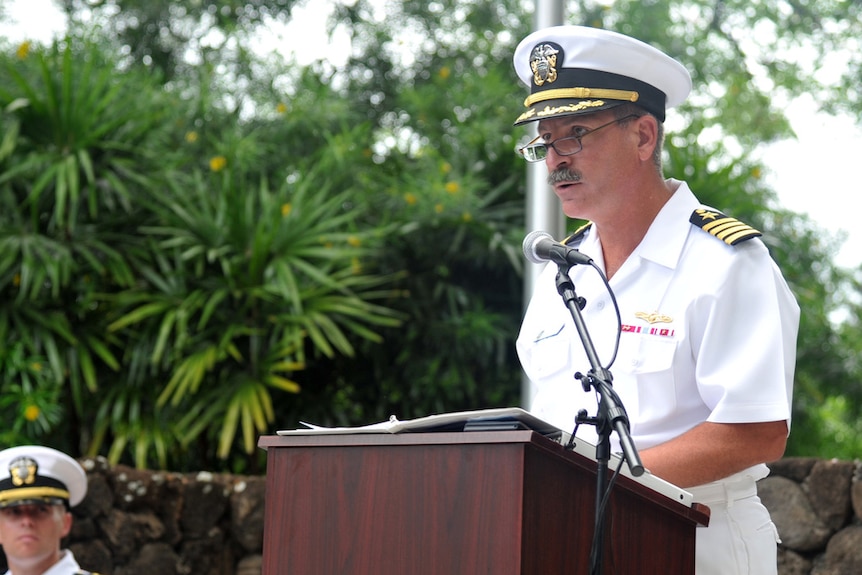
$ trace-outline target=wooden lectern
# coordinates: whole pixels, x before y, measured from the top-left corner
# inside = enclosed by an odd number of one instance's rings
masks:
[[[268,450],[263,575],[587,575],[594,528],[596,462],[531,430],[422,433],[284,436],[263,436],[258,445]],[[656,575],[694,574],[695,528],[708,523],[708,508],[697,503],[685,505],[622,474],[613,490],[604,539],[603,574]]]

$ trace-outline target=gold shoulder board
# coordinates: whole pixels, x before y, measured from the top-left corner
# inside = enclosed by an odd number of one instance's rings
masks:
[[[566,238],[562,243],[568,246],[572,246],[572,244],[579,245],[583,241],[583,237],[592,225],[592,222],[587,222],[575,230],[576,231]]]
[[[732,246],[742,242],[762,235],[761,232],[734,218],[728,216],[717,211],[703,208],[698,208],[692,214],[690,218],[691,223]]]

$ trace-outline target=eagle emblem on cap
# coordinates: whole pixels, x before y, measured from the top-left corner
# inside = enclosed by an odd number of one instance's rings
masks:
[[[38,469],[38,465],[36,461],[28,457],[20,457],[11,461],[9,468],[11,478],[13,485],[18,486],[33,484],[35,481]]]
[[[546,83],[553,83],[557,78],[557,59],[561,49],[545,42],[534,47],[531,53],[530,60],[530,66],[533,73],[533,81],[536,86],[541,86]]]

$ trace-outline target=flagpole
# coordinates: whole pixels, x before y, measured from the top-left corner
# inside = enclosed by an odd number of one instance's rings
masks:
[[[560,240],[565,232],[565,217],[560,209],[558,200],[547,182],[547,171],[544,163],[528,163],[526,174],[526,231],[543,230]],[[563,24],[563,0],[536,0],[533,29],[535,30]],[[542,267],[529,263],[525,266],[524,281],[524,300],[523,305],[525,310],[533,292],[534,286]],[[524,408],[529,409],[532,394],[529,381],[524,375],[521,387],[521,403]],[[528,124],[528,132],[532,138],[537,135],[536,122]]]

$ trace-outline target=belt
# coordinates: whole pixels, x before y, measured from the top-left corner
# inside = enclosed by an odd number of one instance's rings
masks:
[[[686,489],[692,494],[694,501],[708,505],[724,503],[728,508],[736,501],[757,495],[757,486],[754,478],[746,478],[728,482],[718,481]]]

